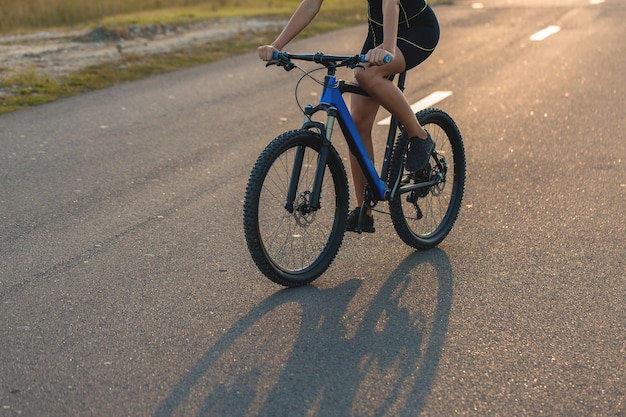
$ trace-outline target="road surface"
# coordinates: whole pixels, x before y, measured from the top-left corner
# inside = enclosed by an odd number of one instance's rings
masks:
[[[223,61],[123,85],[0,116],[0,416],[525,416],[624,416],[626,389],[626,223],[624,212],[626,189],[626,58],[625,1],[560,0],[556,1],[487,0],[435,7],[443,32],[436,54],[409,76],[406,94],[412,104],[437,91],[452,93],[436,104],[455,117],[465,140],[468,164],[466,193],[457,225],[438,249],[416,253],[398,239],[387,215],[377,214],[375,235],[348,235],[332,267],[310,286],[286,291],[262,277],[249,257],[242,232],[242,201],[248,174],[258,154],[273,137],[302,123],[293,95],[300,74],[262,66],[253,52]],[[292,43],[290,52],[356,53],[365,32],[363,26]],[[303,103],[315,99],[316,83],[305,79],[297,95]],[[385,126],[375,127],[382,141]],[[345,158],[346,147],[336,142]]]

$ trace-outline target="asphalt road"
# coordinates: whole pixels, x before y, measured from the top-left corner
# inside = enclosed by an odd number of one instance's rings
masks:
[[[467,1],[436,7],[443,37],[436,53],[409,77],[406,94],[413,103],[435,91],[452,91],[452,95],[438,104],[455,118],[464,136],[468,161],[466,194],[457,226],[438,249],[415,253],[396,237],[388,217],[378,213],[375,235],[348,235],[333,266],[311,286],[285,291],[262,276],[249,257],[242,233],[242,200],[248,174],[258,154],[273,137],[300,124],[301,118],[293,97],[298,73],[266,68],[251,53],[212,64],[122,85],[0,117],[0,416],[438,416],[624,416],[626,409],[626,223],[624,212],[626,189],[626,52],[626,3],[620,0],[590,4],[589,0],[485,0],[480,8]],[[353,53],[360,47],[364,26],[294,43],[291,52]],[[314,99],[315,83],[306,80],[297,94],[303,102]],[[561,30],[537,42],[529,37],[550,25]]]

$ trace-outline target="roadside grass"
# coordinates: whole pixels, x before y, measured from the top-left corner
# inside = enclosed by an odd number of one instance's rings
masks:
[[[243,34],[235,38],[191,47],[167,53],[138,55],[124,54],[117,60],[86,68],[70,75],[54,79],[45,74],[40,74],[33,68],[8,78],[0,79],[0,114],[5,113],[75,95],[84,92],[107,87],[118,83],[137,80],[148,76],[215,61],[231,55],[252,51],[259,45],[269,43],[275,39],[277,31],[269,31],[250,34]],[[239,3],[229,4],[227,0],[219,0],[220,4],[213,4],[183,8],[179,7],[111,16],[101,20],[99,24],[111,28],[119,28],[131,24],[148,24],[157,23],[188,22],[220,17],[256,17],[288,18],[299,3],[299,0],[249,0],[251,7],[243,7]],[[313,23],[301,33],[301,38],[363,23],[366,15],[366,3],[362,0],[344,0],[340,2],[328,2]],[[0,7],[5,2],[14,0],[0,0]],[[269,6],[263,7],[264,2],[269,2]],[[439,4],[450,0],[440,0]],[[156,0],[165,3],[167,0]]]
[[[260,44],[271,42],[276,34],[266,33],[247,39],[231,39],[168,53],[141,55],[124,54],[122,59],[88,67],[80,71],[58,79],[54,79],[44,74],[39,74],[34,68],[10,77],[0,81],[0,114],[14,111],[24,108],[49,102],[59,99],[129,81],[137,80],[152,75],[176,70],[215,61],[230,55],[251,51]]]
[[[136,80],[148,76],[215,61],[231,55],[252,51],[259,45],[272,42],[278,33],[272,30],[250,34],[242,34],[236,38],[199,45],[167,53],[137,55],[123,54],[119,60],[109,62],[86,68],[73,74],[55,79],[45,74],[38,73],[34,68],[10,77],[0,79],[0,114],[13,111],[123,82]],[[211,18],[241,16],[251,17],[288,18],[300,2],[291,0],[278,1],[272,0],[273,5],[269,7],[244,8],[245,12],[238,6],[198,6],[187,8],[177,8],[119,15],[108,17],[99,23],[109,29],[121,28],[131,24],[146,25],[154,23],[167,23],[182,24]],[[318,18],[302,33],[303,37],[325,32],[362,23],[366,12],[362,0],[347,0],[337,4],[331,3],[321,12]]]
[[[110,24],[167,22],[206,19],[218,17],[239,16],[243,17],[273,14],[285,14],[296,8],[300,0],[136,0],[130,1],[124,0],[0,0],[0,33],[28,31],[59,27]],[[347,0],[347,2],[354,4],[354,0]]]

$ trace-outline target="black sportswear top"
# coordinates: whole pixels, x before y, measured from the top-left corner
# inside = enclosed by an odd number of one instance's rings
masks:
[[[406,28],[410,28],[411,22],[425,10],[428,5],[427,0],[400,0],[399,4],[400,8],[399,19],[399,27]],[[382,0],[368,0],[368,19],[370,25],[382,27],[383,23]]]

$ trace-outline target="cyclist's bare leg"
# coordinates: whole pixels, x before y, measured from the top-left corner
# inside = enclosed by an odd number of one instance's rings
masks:
[[[391,113],[395,115],[411,137],[427,138],[427,134],[417,120],[409,104],[401,90],[391,81],[384,77],[402,72],[406,66],[404,57],[398,48],[393,61],[383,66],[370,66],[365,69],[359,67],[355,71],[356,82],[370,93],[374,98],[353,94],[351,98],[351,113],[357,129],[372,160],[374,163],[374,154],[372,136],[372,130],[378,109],[381,104]],[[351,153],[350,163],[355,192],[358,206],[362,206],[366,180],[355,157]]]
[[[374,163],[374,153],[372,137],[372,130],[380,104],[372,98],[356,94],[351,95],[351,113],[358,132],[371,159]],[[350,154],[350,164],[355,192],[358,206],[361,207],[364,199],[364,191],[366,184],[366,180],[354,155]],[[371,210],[366,213],[371,215]]]
[[[418,122],[406,98],[400,89],[390,80],[386,78],[387,76],[400,73],[405,69],[406,65],[404,57],[398,47],[394,58],[390,63],[380,66],[373,66],[373,65],[355,69],[355,77],[359,85],[363,88],[387,110],[394,115],[404,127],[410,137],[418,137],[424,139],[427,137],[427,133]]]

